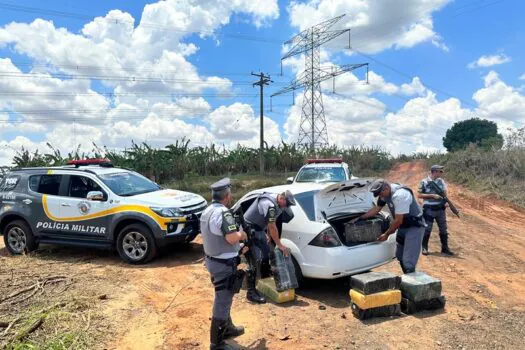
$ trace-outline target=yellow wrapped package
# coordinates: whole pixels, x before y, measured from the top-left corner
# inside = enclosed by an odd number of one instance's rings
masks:
[[[281,292],[277,292],[275,283],[274,278],[271,277],[263,279],[257,281],[257,290],[270,299],[276,303],[282,303],[295,300],[295,290],[291,289]]]
[[[367,309],[398,304],[401,302],[401,290],[390,290],[373,294],[365,295],[353,289],[351,289],[349,294],[352,301],[355,304],[361,309],[365,310]]]

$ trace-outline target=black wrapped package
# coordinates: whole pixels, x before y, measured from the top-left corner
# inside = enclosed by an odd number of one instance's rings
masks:
[[[351,306],[353,315],[360,320],[364,320],[376,317],[384,317],[397,316],[401,315],[401,308],[399,304],[384,306],[373,308],[368,309],[364,310],[359,308],[356,304],[352,303]]]
[[[351,279],[351,288],[358,291],[362,294],[367,295],[373,294],[389,290],[396,290],[400,289],[401,281],[401,277],[395,275],[389,272],[370,272],[366,273],[352,276]]]
[[[371,242],[376,241],[379,236],[384,232],[384,221],[378,217],[373,219],[365,220],[360,220],[356,222],[350,222],[345,224],[345,237],[346,243],[360,243]]]
[[[415,302],[406,298],[402,298],[401,305],[401,309],[403,313],[408,314],[412,314],[420,311],[429,310],[434,310],[441,309],[445,308],[446,300],[445,296],[439,296],[441,297]]]
[[[298,288],[298,284],[296,276],[293,262],[291,256],[285,257],[283,253],[279,248],[275,247],[275,249],[270,252],[270,260],[273,277],[275,281],[276,289],[279,293],[286,290]]]

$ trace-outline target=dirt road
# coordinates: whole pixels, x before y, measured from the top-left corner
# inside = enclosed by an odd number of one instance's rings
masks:
[[[383,318],[362,322],[353,318],[349,306],[348,287],[345,281],[313,281],[297,292],[298,296],[294,303],[283,305],[268,304],[260,306],[245,302],[245,291],[236,296],[232,313],[234,321],[246,327],[246,334],[236,339],[239,344],[250,349],[350,349],[357,348],[380,349],[420,349],[461,348],[465,349],[522,348],[525,335],[525,211],[500,201],[479,197],[460,187],[450,184],[449,194],[463,213],[461,221],[449,215],[450,247],[459,254],[455,257],[444,257],[439,254],[439,240],[435,230],[431,239],[429,256],[422,256],[418,268],[441,279],[447,300],[446,310],[393,318]],[[168,252],[152,264],[141,267],[130,267],[120,262],[117,256],[110,253],[54,248],[53,253],[39,252],[34,258],[52,260],[54,265],[67,263],[72,274],[81,269],[83,275],[96,275],[104,283],[100,285],[108,295],[108,300],[100,308],[112,337],[98,344],[100,348],[119,349],[205,349],[208,345],[209,318],[213,296],[208,275],[203,265],[201,244],[197,241],[186,248]],[[389,179],[405,183],[415,189],[426,173],[423,163],[414,162],[400,165],[388,175]],[[380,269],[401,273],[398,264],[394,262]],[[19,258],[6,257],[7,253],[2,248],[0,262]],[[77,261],[85,254],[89,254],[85,261]],[[69,264],[69,259],[76,259],[76,264]]]

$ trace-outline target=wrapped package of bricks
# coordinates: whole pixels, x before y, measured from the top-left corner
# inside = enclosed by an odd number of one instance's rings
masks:
[[[378,308],[363,309],[359,308],[356,304],[352,303],[351,308],[352,306],[352,312],[355,317],[361,320],[364,320],[376,317],[382,317],[399,316],[401,313],[400,305],[399,304],[377,307]]]
[[[345,223],[345,237],[346,243],[358,243],[371,242],[376,241],[379,236],[384,232],[383,227],[383,220],[378,218],[374,219],[362,220],[352,223]]]
[[[423,272],[415,272],[407,274],[401,276],[401,290],[404,298],[406,298],[416,303],[421,301],[439,298],[441,296],[442,288],[441,281],[428,275]]]
[[[401,282],[401,277],[395,275],[389,272],[371,272],[352,276],[351,279],[351,288],[365,295],[367,295],[389,290],[399,290]]]
[[[295,290],[291,289],[284,291],[279,292],[276,288],[275,282],[273,278],[270,277],[268,278],[258,280],[257,285],[257,290],[270,299],[276,303],[282,303],[295,300]]]
[[[406,298],[402,298],[401,305],[401,309],[403,313],[408,314],[412,314],[418,312],[418,311],[429,310],[443,309],[446,304],[446,299],[443,295],[438,298],[436,298],[415,302]]]
[[[297,279],[295,275],[295,270],[291,256],[284,256],[283,252],[279,248],[275,247],[275,249],[270,252],[270,262],[273,276],[275,280],[275,285],[278,292],[286,291],[286,290],[298,288],[298,284]]]
[[[363,309],[367,309],[397,304],[401,303],[401,292],[398,290],[391,290],[377,293],[373,294],[365,295],[351,288],[350,292],[350,296],[352,303],[356,304],[359,308]]]

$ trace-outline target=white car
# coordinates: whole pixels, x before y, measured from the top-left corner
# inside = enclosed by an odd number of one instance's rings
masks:
[[[334,183],[344,181],[351,179],[358,179],[352,173],[347,163],[343,162],[343,158],[334,158],[330,159],[308,159],[303,167],[297,172],[296,176],[287,178],[287,184],[306,183]]]
[[[277,223],[281,228],[281,242],[291,250],[298,280],[304,277],[322,279],[334,279],[355,274],[366,271],[390,262],[395,257],[396,241],[396,234],[391,235],[386,242],[352,243],[347,243],[345,239],[344,228],[345,223],[365,212],[374,206],[372,194],[368,190],[370,179],[356,179],[328,185],[318,184],[297,184],[272,187],[252,191],[240,199],[232,208],[235,213],[241,208],[245,211],[260,193],[280,193],[289,189],[295,196],[297,205],[291,207],[294,217],[287,223]],[[378,216],[387,227],[390,219],[389,213],[381,212]]]

